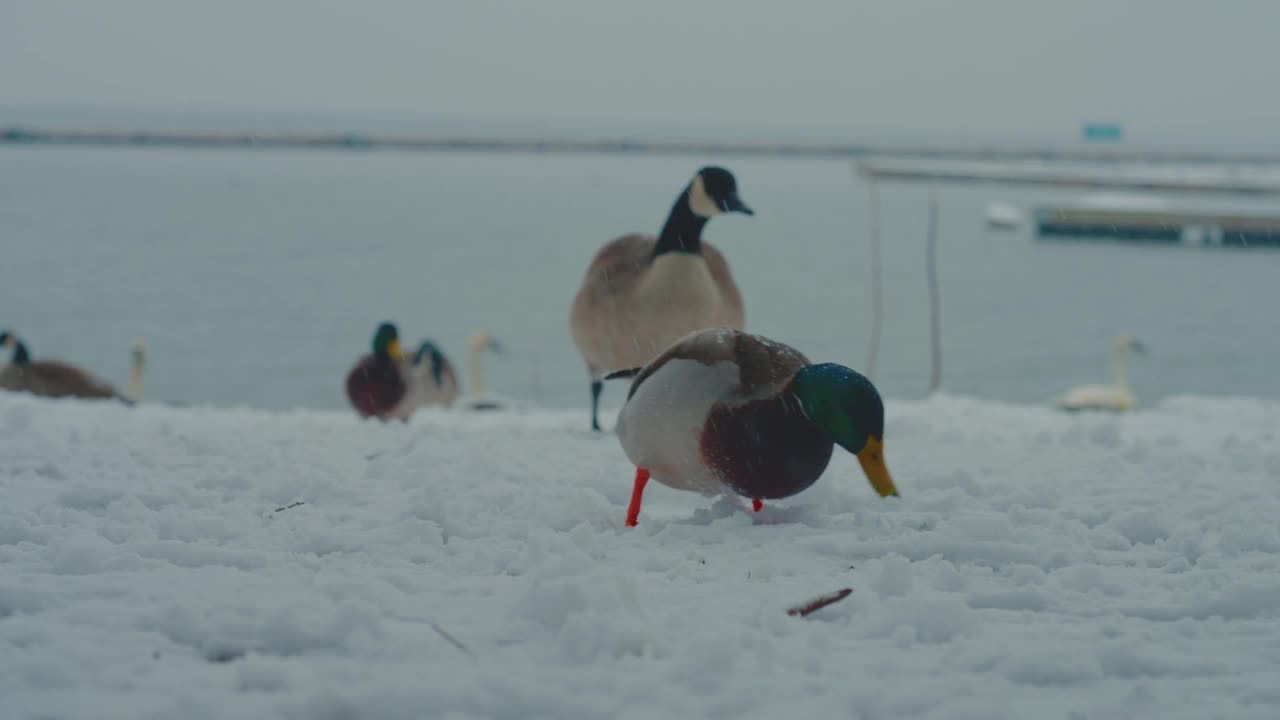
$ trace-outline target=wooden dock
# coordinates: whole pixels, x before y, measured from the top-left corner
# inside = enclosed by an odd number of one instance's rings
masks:
[[[1013,186],[1036,186],[1078,190],[1160,192],[1180,199],[1150,195],[1127,196],[1104,195],[1033,211],[1035,227],[1039,238],[1095,240],[1236,247],[1280,247],[1280,206],[1270,199],[1280,195],[1280,169],[1268,167],[1220,166],[1216,167],[1166,166],[1147,163],[1101,167],[1081,164],[937,162],[879,158],[858,163],[859,171],[873,181],[940,183],[984,183]],[[1184,200],[1195,195],[1216,200]],[[1244,196],[1252,200],[1232,200],[1225,196]],[[1271,202],[1259,203],[1256,198],[1267,198]]]
[[[1175,208],[1099,207],[1076,206],[1037,209],[1033,215],[1039,237],[1053,239],[1114,240],[1138,242],[1237,247],[1280,247],[1280,209],[1271,212],[1219,211],[1208,209],[1201,211]]]
[[[918,160],[895,158],[871,158],[857,163],[858,172],[871,179],[889,182],[905,182],[1016,185],[1079,189],[1190,193],[1211,193],[1254,196],[1280,195],[1280,167],[1223,165],[1216,167],[1193,166],[1188,164],[1131,163],[1124,165],[1063,164],[1031,162],[923,162]]]

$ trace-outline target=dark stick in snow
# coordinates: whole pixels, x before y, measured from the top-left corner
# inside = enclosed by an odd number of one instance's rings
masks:
[[[817,610],[842,600],[850,595],[854,591],[850,588],[845,588],[819,597],[803,605],[793,607],[787,610],[788,615],[801,617],[809,615]]]
[[[300,506],[306,503],[303,501],[297,501],[293,503],[285,506],[283,506],[275,509],[274,512],[277,513]]]
[[[468,655],[474,658],[474,654],[470,651],[468,647],[463,644],[447,632],[433,621],[427,620],[428,623],[434,631],[451,644]]]

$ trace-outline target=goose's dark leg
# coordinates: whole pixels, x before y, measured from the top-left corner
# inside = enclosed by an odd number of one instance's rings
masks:
[[[591,417],[592,430],[596,431],[600,431],[601,427],[598,421],[598,410],[599,400],[603,387],[603,381],[597,379],[591,381],[591,394],[592,398]]]

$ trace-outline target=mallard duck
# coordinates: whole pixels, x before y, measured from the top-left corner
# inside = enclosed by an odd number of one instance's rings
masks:
[[[642,368],[616,372],[607,377],[635,376],[617,422],[617,433],[626,456],[637,467],[632,498],[626,516],[627,527],[636,525],[645,484],[651,477],[672,488],[714,495],[731,492],[751,499],[757,512],[765,499],[783,498],[799,493],[814,483],[826,469],[836,443],[856,456],[873,489],[881,496],[899,495],[883,457],[884,404],[876,388],[867,378],[850,368],[833,363],[811,364],[798,350],[767,338],[726,327],[690,333]]]
[[[79,367],[57,360],[32,360],[25,344],[11,331],[0,332],[0,347],[12,350],[11,362],[0,370],[0,389],[12,391],[23,391],[46,397],[73,397],[89,399],[113,399],[132,405],[139,398],[127,396],[121,393],[110,383]],[[135,346],[131,374],[131,391],[140,397],[143,356],[139,348]]]
[[[1061,397],[1058,402],[1059,408],[1067,411],[1100,410],[1123,412],[1132,408],[1135,403],[1135,397],[1128,380],[1126,357],[1130,351],[1140,354],[1147,354],[1145,345],[1131,336],[1121,336],[1114,341],[1112,357],[1112,383],[1108,385],[1081,385],[1070,390]]]
[[[470,379],[468,393],[461,404],[464,408],[472,410],[491,410],[504,408],[504,403],[499,398],[488,395],[481,357],[486,351],[498,354],[503,352],[502,346],[490,332],[481,330],[473,334],[469,342],[469,369]]]
[[[658,237],[635,234],[624,235],[607,243],[595,254],[571,306],[571,331],[575,343],[586,364],[590,382],[592,430],[599,430],[598,409],[604,377],[613,371],[642,366],[664,348],[691,331],[717,326],[744,328],[743,302],[723,254],[700,236],[709,218],[728,212],[754,214],[739,196],[735,178],[729,171],[719,167],[703,167],[677,198]]]
[[[393,323],[379,324],[372,343],[372,354],[363,356],[347,375],[347,397],[361,418],[377,418],[381,420],[396,418],[407,421],[419,405],[420,384],[411,362],[405,358],[399,342],[399,331]]]

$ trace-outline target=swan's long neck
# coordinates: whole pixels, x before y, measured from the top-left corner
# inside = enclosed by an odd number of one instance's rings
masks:
[[[470,395],[475,396],[483,395],[486,389],[481,360],[481,354],[483,350],[483,346],[477,343],[472,345],[469,357]]]
[[[145,365],[144,352],[140,349],[135,349],[127,389],[127,394],[130,400],[136,403],[141,402],[143,389],[142,382],[144,366]]]
[[[1126,361],[1126,349],[1123,346],[1113,349],[1112,364],[1113,384],[1118,388],[1128,389],[1129,385]]]

